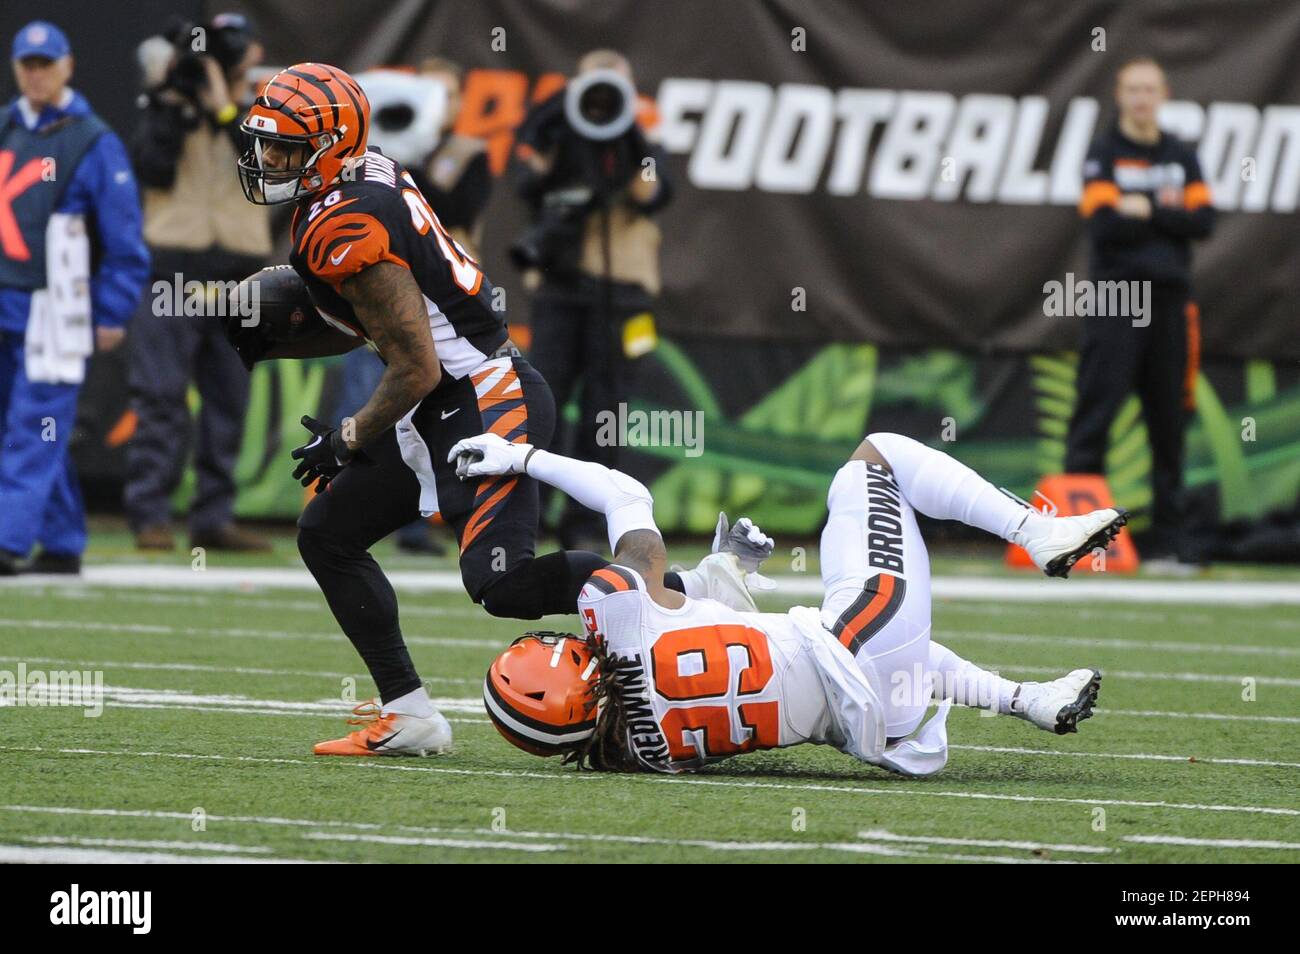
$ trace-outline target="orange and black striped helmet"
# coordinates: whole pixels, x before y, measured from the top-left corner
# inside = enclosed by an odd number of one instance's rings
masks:
[[[522,750],[545,757],[570,751],[592,736],[595,730],[597,714],[594,698],[598,663],[583,637],[550,632],[530,632],[515,640],[490,666],[484,683],[484,702],[491,720],[503,737]]]
[[[247,145],[237,165],[246,197],[256,204],[276,204],[292,201],[330,186],[340,175],[349,159],[362,157],[366,151],[370,109],[368,99],[356,81],[345,71],[325,64],[301,63],[279,71],[266,82],[241,126]]]

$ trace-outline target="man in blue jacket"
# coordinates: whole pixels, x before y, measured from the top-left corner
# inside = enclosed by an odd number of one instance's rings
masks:
[[[142,237],[140,207],[127,153],[121,141],[92,111],[84,97],[68,87],[73,65],[67,37],[51,23],[36,21],[22,28],[13,41],[13,69],[20,95],[0,113],[0,576],[21,571],[78,573],[86,535],[81,493],[69,452],[85,358],[93,346],[104,352],[120,345],[148,275],[148,253]],[[83,313],[76,311],[76,296],[86,297],[86,278],[90,289]],[[29,565],[21,564],[35,544],[40,548]]]

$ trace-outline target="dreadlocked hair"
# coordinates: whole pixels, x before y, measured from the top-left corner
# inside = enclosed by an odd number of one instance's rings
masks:
[[[596,682],[587,711],[594,707],[599,707],[595,730],[589,738],[564,755],[562,764],[576,764],[579,770],[614,772],[635,772],[643,770],[628,748],[626,711],[618,692],[619,672],[634,665],[632,660],[609,655],[603,639],[588,640],[588,646],[596,663]]]

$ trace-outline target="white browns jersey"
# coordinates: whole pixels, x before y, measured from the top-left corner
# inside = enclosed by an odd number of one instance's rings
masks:
[[[616,687],[628,719],[627,748],[643,767],[660,772],[686,772],[741,753],[805,743],[826,743],[861,758],[860,750],[879,752],[874,724],[864,728],[860,723],[879,718],[877,698],[851,657],[818,623],[815,609],[785,614],[739,612],[711,599],[688,599],[679,610],[662,606],[650,599],[641,576],[629,568],[613,565],[594,572],[579,594],[578,611],[587,631],[603,639],[610,655],[622,660]],[[853,696],[852,714],[845,718],[844,696]],[[828,659],[838,649],[845,659]]]

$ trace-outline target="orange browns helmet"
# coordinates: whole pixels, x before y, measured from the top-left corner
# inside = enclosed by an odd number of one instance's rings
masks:
[[[544,757],[565,753],[590,738],[595,729],[597,712],[594,703],[594,691],[597,662],[583,638],[567,634],[547,632],[530,632],[515,640],[490,666],[484,683],[484,701],[491,720],[502,735],[520,749]]]
[[[247,145],[237,165],[247,200],[259,204],[278,204],[298,199],[331,185],[340,176],[348,159],[363,157],[366,151],[370,109],[368,99],[356,81],[345,71],[325,64],[301,63],[279,71],[267,81],[240,127]],[[290,161],[279,167],[266,164],[267,149],[273,143],[283,147]]]

